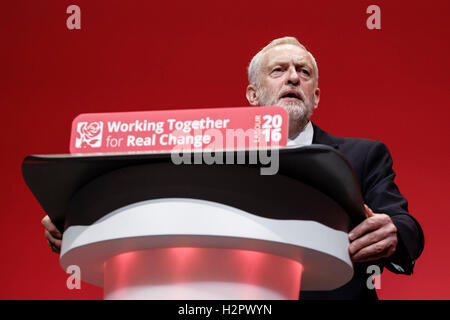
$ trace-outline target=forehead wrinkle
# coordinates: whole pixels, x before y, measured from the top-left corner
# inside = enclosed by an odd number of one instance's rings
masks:
[[[267,65],[270,67],[277,65],[284,65],[292,63],[293,64],[296,66],[304,66],[308,67],[312,69],[313,68],[313,64],[308,62],[307,59],[300,58],[302,59],[293,58],[295,59],[290,58],[292,59],[277,59]]]
[[[300,56],[298,53],[288,52],[290,53],[280,52],[282,45],[271,48],[265,52],[262,58],[262,65],[268,68],[278,64],[287,64],[293,62],[294,65],[303,65],[308,67],[313,71],[314,67],[312,60],[307,51],[306,51],[299,47],[295,46],[294,48],[297,48],[301,50]],[[272,58],[270,54],[276,51],[280,53]]]

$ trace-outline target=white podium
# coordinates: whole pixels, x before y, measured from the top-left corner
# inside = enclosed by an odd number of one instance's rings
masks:
[[[331,290],[346,284],[353,277],[353,267],[348,252],[348,230],[363,219],[364,209],[355,178],[346,160],[332,148],[317,145],[312,147],[291,148],[280,151],[280,172],[275,176],[260,176],[258,166],[236,165],[172,165],[169,155],[85,156],[31,156],[24,159],[23,170],[25,181],[48,214],[64,230],[60,262],[64,271],[72,264],[81,268],[81,280],[104,287],[104,299],[270,299],[298,299],[300,290]]]

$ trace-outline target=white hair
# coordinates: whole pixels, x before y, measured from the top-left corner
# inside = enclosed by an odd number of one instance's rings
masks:
[[[253,57],[248,67],[248,79],[249,83],[258,87],[259,87],[259,75],[261,63],[261,59],[264,53],[273,47],[285,44],[290,44],[295,45],[303,49],[308,53],[312,60],[314,68],[314,75],[315,77],[314,82],[316,89],[318,85],[318,69],[316,61],[313,55],[307,50],[305,46],[300,43],[295,37],[281,37],[283,38],[278,38],[272,41],[262,49]]]

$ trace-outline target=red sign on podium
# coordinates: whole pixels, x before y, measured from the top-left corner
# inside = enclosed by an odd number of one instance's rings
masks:
[[[185,150],[239,150],[283,146],[287,144],[288,122],[288,114],[282,107],[240,107],[238,108],[220,108],[154,111],[141,112],[104,113],[81,114],[74,119],[72,126],[70,149],[70,153],[118,153],[141,152],[165,152]]]

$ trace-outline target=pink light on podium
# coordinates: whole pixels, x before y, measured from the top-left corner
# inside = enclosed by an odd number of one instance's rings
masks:
[[[158,249],[135,251],[118,255],[108,260],[104,265],[104,287],[105,299],[236,299],[298,299],[303,265],[297,261],[266,253],[252,251],[231,249],[199,248],[184,248],[176,248]]]

